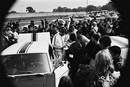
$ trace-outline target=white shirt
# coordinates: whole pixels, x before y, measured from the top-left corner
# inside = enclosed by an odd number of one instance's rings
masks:
[[[65,45],[64,41],[63,36],[62,36],[58,33],[56,33],[53,38],[52,41],[52,46],[56,48],[61,48]]]

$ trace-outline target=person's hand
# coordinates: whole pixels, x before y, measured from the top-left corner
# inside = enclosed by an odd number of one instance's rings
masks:
[[[117,79],[120,77],[120,71],[114,71],[112,74],[113,77]]]

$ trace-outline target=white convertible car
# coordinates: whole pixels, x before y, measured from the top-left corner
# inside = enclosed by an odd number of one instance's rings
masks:
[[[53,57],[51,55],[51,50],[49,44],[47,40],[45,41],[31,41],[27,40],[29,41],[21,41],[11,46],[4,50],[1,54],[2,59],[2,63],[4,64],[7,71],[7,75],[13,82],[16,86],[17,87],[58,87],[58,84],[61,77],[66,75],[68,74],[68,70],[67,63],[63,63],[63,65],[59,65],[56,69],[54,62],[53,64],[54,60]]]

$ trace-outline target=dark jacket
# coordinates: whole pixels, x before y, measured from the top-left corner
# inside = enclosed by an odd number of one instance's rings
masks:
[[[89,64],[89,63],[92,57],[94,59],[97,52],[99,52],[101,50],[101,46],[94,40],[91,40],[86,46],[84,50],[85,52],[84,62],[83,60],[84,64]]]
[[[0,51],[2,51],[6,48],[10,46],[12,43],[10,39],[8,37],[8,39],[3,35],[1,35],[1,50]]]
[[[78,41],[76,41],[76,42],[72,44],[66,52],[66,59],[69,63],[68,66],[70,70],[71,72],[72,70],[72,73],[77,71],[78,67],[79,63],[80,64],[83,57],[83,50],[82,52],[83,48],[82,50],[82,44]]]

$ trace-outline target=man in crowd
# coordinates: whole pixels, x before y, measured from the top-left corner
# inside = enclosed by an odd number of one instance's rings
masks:
[[[5,49],[11,45],[15,43],[15,40],[13,36],[13,32],[12,32],[10,27],[7,27],[3,29],[3,33],[1,37],[1,40],[2,44],[1,42],[2,47],[1,45],[2,50],[1,51]]]
[[[59,66],[57,64],[61,63],[63,59],[64,51],[64,49],[66,46],[64,39],[64,37],[63,37],[65,33],[64,22],[63,20],[59,20],[58,23],[59,26],[57,27],[58,29],[57,28],[58,32],[53,36],[52,40],[52,44],[54,52],[54,56],[56,60],[56,66]]]
[[[113,45],[115,46],[112,46],[108,48],[111,54],[113,59],[113,63],[116,71],[120,71],[123,66],[124,62],[123,58],[121,56],[121,48],[119,46]]]
[[[31,20],[29,25],[28,26],[28,33],[32,33],[34,31],[34,27],[35,25],[33,20]]]

